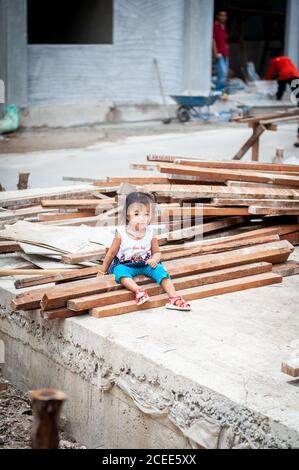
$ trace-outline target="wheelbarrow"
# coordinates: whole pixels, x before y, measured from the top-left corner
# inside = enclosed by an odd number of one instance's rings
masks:
[[[207,96],[198,96],[176,95],[170,95],[171,97],[179,106],[177,110],[177,116],[180,122],[188,122],[191,118],[195,118],[202,119],[208,121],[211,116],[210,113],[210,106],[214,104],[219,97],[221,96],[221,92],[214,92]],[[208,113],[201,112],[201,108],[205,107],[206,105]]]

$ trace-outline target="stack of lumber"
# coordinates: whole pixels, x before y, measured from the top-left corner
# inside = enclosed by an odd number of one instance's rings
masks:
[[[184,254],[181,250],[177,253],[178,257],[164,262],[177,288],[187,300],[197,299],[282,282],[280,268],[287,270],[287,261],[294,248],[288,241],[279,240],[278,230],[275,236],[268,236],[267,233],[263,236],[259,230],[255,238],[251,233],[248,238],[226,237],[227,248],[224,241],[198,242],[197,247]],[[94,317],[104,317],[157,307],[164,305],[167,299],[160,286],[143,276],[138,277],[139,284],[146,284],[147,290],[151,296],[150,301],[145,306],[137,307],[134,300],[134,295],[115,282],[113,275],[98,276],[97,268],[82,268],[69,273],[18,280],[14,283],[16,288],[21,288],[42,285],[46,282],[56,282],[55,286],[42,287],[17,294],[12,305],[13,310],[25,310],[40,309],[42,317],[48,319],[65,318],[90,312]],[[271,270],[274,263],[276,267],[276,271]],[[239,241],[243,242],[240,249]]]
[[[151,300],[143,306],[137,308],[132,294],[116,283],[113,276],[99,273],[106,247],[110,245],[123,203],[123,196],[134,189],[155,193],[157,200],[155,225],[164,263],[173,279],[176,287],[187,301],[282,282],[282,277],[299,273],[299,262],[288,260],[299,240],[299,165],[213,161],[209,162],[189,158],[150,156],[147,164],[133,164],[133,168],[156,172],[157,176],[115,176],[100,180],[88,179],[88,185],[42,190],[27,190],[0,195],[2,226],[0,234],[0,275],[27,275],[15,280],[15,289],[22,289],[15,297],[12,306],[13,310],[26,310],[39,309],[43,319],[64,318],[89,313],[95,317],[111,316],[160,306],[166,304],[166,296],[158,285],[141,276],[137,281],[146,285]],[[8,259],[8,269],[4,266]]]

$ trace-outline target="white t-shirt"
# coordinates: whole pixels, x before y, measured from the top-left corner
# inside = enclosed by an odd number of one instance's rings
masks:
[[[127,234],[125,226],[120,226],[116,229],[121,238],[121,242],[117,257],[120,263],[128,262],[135,263],[141,263],[145,262],[152,257],[151,247],[151,243],[153,238],[153,229],[151,226],[147,226],[145,234],[142,239],[133,239]]]

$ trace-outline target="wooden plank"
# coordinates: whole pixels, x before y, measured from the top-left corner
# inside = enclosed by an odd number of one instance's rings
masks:
[[[273,120],[279,119],[287,117],[299,116],[299,111],[295,108],[296,109],[291,109],[287,111],[283,112],[280,111],[266,114],[264,115],[259,115],[250,117],[246,117],[237,119],[237,122],[242,123],[247,123],[252,122],[250,123],[264,121],[273,122]]]
[[[190,166],[171,164],[159,164],[158,167],[161,173],[197,176],[201,178],[209,178],[211,181],[224,182],[228,180],[238,180],[247,182],[270,183],[284,185],[288,186],[288,184],[299,187],[299,177],[294,174],[294,176],[290,175],[252,172],[244,170],[221,170],[221,173],[218,169],[210,168],[205,168]]]
[[[6,253],[10,253],[18,251],[22,251],[21,248],[17,242],[11,241],[0,241],[0,252],[1,254]]]
[[[90,183],[94,183],[98,182],[101,183],[106,181],[106,179],[98,179],[82,177],[75,177],[63,176],[62,180],[63,179],[65,181],[85,182]]]
[[[284,277],[289,276],[295,275],[299,274],[299,262],[293,261],[287,261],[287,262],[274,265],[273,265],[272,269],[274,273],[278,274]]]
[[[134,163],[130,163],[129,166],[130,169],[146,171],[156,171],[157,167],[156,164],[152,164]]]
[[[257,160],[258,158],[258,153],[256,153],[256,149],[258,149],[258,145],[257,144],[258,140],[265,130],[265,126],[264,126],[260,124],[253,129],[253,133],[234,156],[232,160],[240,160],[247,152],[251,147],[254,147],[253,159]]]
[[[17,206],[33,204],[40,204],[41,200],[47,198],[55,199],[70,198],[83,198],[89,197],[90,191],[94,189],[91,185],[78,185],[74,186],[69,186],[46,188],[40,188],[28,189],[20,191],[5,191],[0,193],[0,206],[3,207],[8,208],[13,206]]]
[[[77,264],[84,261],[94,261],[102,259],[105,254],[106,250],[104,246],[103,248],[98,249],[98,250],[81,253],[72,253],[66,254],[61,257],[61,261],[68,264]]]
[[[259,123],[264,126],[266,130],[272,131],[276,131],[278,127],[278,125],[274,123],[270,122],[266,122],[262,121]],[[248,123],[248,127],[255,129],[254,128],[258,125],[255,123]]]
[[[159,244],[163,244],[167,241],[192,238],[197,235],[205,234],[225,228],[236,225],[241,224],[246,220],[242,217],[228,217],[218,221],[201,224],[199,224],[189,228],[184,228],[160,234],[157,237]]]
[[[22,209],[10,210],[6,210],[0,213],[0,222],[7,221],[11,219],[16,219],[20,220],[32,216],[43,213],[52,213],[55,211],[52,209],[46,209],[39,205],[34,205],[36,206],[27,207]]]
[[[185,275],[211,271],[231,267],[263,261],[268,262],[285,262],[294,248],[288,241],[279,241],[271,243],[244,248],[230,252],[226,252],[209,255],[195,256],[190,259],[169,261],[164,263],[164,265],[172,277],[182,277]],[[68,300],[79,297],[100,293],[110,289],[116,288],[116,281],[109,282],[104,275],[101,279],[91,279],[87,282],[74,286],[57,286],[47,291],[43,297],[41,303],[42,308],[46,310],[54,308],[65,307]]]
[[[127,183],[137,185],[141,185],[150,183],[153,184],[160,184],[169,183],[169,179],[165,177],[142,177],[118,176],[114,176],[112,177],[107,177],[108,182],[113,184],[118,183],[116,184]]]
[[[162,253],[161,260],[163,261],[172,259],[182,258],[198,254],[215,253],[234,249],[246,246],[250,246],[274,242],[279,240],[279,235],[268,235],[268,236],[239,240],[228,242],[221,244],[211,244],[207,246],[199,246],[189,249],[184,249],[178,250],[171,252]]]
[[[299,173],[299,165],[285,164],[278,164],[259,162],[254,162],[228,161],[221,161],[193,160],[185,158],[179,157],[170,157],[175,164],[208,168],[220,169],[241,170],[257,171],[259,172],[263,171],[271,173],[278,172],[287,173]]]
[[[161,252],[176,251],[181,250],[183,246],[185,249],[192,248],[198,246],[217,246],[224,243],[237,242],[240,240],[249,240],[253,238],[257,238],[265,236],[276,235],[284,236],[282,235],[287,234],[299,231],[299,224],[294,224],[292,225],[280,225],[269,227],[257,229],[247,230],[243,232],[236,234],[226,236],[222,236],[217,235],[217,238],[215,238],[190,242],[185,242],[184,245],[179,244],[163,246],[161,248]]]
[[[90,210],[92,211],[80,212],[65,213],[49,214],[39,214],[38,217],[38,221],[43,222],[47,221],[48,223],[49,221],[53,222],[57,221],[74,219],[83,218],[87,217],[94,216],[94,210]]]
[[[158,213],[161,218],[164,217],[190,217],[213,216],[221,217],[223,216],[248,215],[248,208],[222,208],[210,206],[202,204],[198,204],[198,207],[190,207],[170,208],[159,210]]]
[[[239,291],[273,284],[282,282],[282,277],[276,274],[270,273],[265,273],[257,275],[249,276],[244,278],[225,281],[213,284],[195,287],[181,290],[179,293],[188,301],[205,298],[212,296],[235,292]],[[91,315],[97,318],[100,318],[112,316],[163,306],[166,302],[168,298],[167,294],[161,294],[152,297],[144,304],[140,306],[137,306],[135,301],[130,301],[108,306],[98,307],[91,309]]]
[[[24,288],[29,287],[56,282],[64,282],[73,280],[82,279],[95,276],[98,274],[99,267],[90,267],[86,268],[74,269],[61,272],[60,273],[47,276],[40,276],[28,278],[20,279],[16,280],[14,284],[16,289]]]
[[[60,309],[56,309],[44,311],[41,311],[41,317],[44,319],[50,320],[59,319],[64,319],[88,313],[88,311],[82,311],[78,312],[72,311],[66,308],[62,308]]]
[[[241,197],[260,199],[292,199],[296,200],[299,199],[299,191],[294,189],[278,189],[271,187],[253,187],[249,186],[241,187],[233,187],[209,185],[149,185],[144,185],[144,190],[155,192],[164,196],[177,197],[185,196],[188,197],[195,197],[200,199],[218,197],[242,198]]]
[[[252,161],[253,161],[257,162],[259,159],[259,153],[260,135],[261,135],[259,132],[260,127],[262,129],[267,127],[267,126],[262,124],[254,123],[253,126],[253,135],[255,135],[255,133],[259,134],[252,144]]]
[[[299,245],[299,232],[294,232],[296,233],[287,234],[282,236],[283,241],[284,240],[287,240],[294,245]]]
[[[205,273],[188,276],[172,280],[177,290],[178,290],[225,281],[227,280],[239,278],[267,272],[271,272],[273,266],[269,263],[257,263],[220,270],[209,273]],[[111,292],[78,298],[68,301],[67,305],[68,309],[76,311],[82,311],[97,307],[114,304],[131,300],[134,300],[134,294],[126,289],[120,289],[122,290],[114,291],[112,295]],[[158,295],[164,292],[161,286],[155,283],[151,283],[146,286],[146,290],[149,295]]]
[[[249,214],[258,215],[270,215],[274,216],[283,215],[292,215],[296,216],[299,215],[299,208],[280,207],[272,207],[254,206],[250,205],[248,208],[248,212]]]
[[[299,209],[299,200],[277,199],[272,200],[270,199],[246,199],[246,198],[238,200],[235,198],[213,198],[212,203],[215,206],[252,206],[259,205],[263,207],[278,207],[282,206],[288,208],[292,208]]]
[[[261,183],[247,182],[239,181],[227,180],[225,183],[226,186],[233,187],[246,187],[265,188],[280,189],[284,189],[287,187],[284,185],[275,184],[269,183]],[[297,189],[297,187],[292,185],[288,185],[287,188],[290,189]]]
[[[195,256],[191,259],[170,261],[163,263],[173,278],[199,273],[213,271],[231,267],[263,261],[268,262],[282,263],[286,261],[293,250],[292,245],[286,241],[278,241],[280,242],[269,243],[265,245],[259,245],[247,248],[242,248],[231,252],[227,252],[210,255]],[[68,300],[81,296],[90,295],[120,288],[112,276],[106,276],[89,279],[88,281],[76,281],[52,287],[48,287],[36,289],[23,293],[17,295],[12,303],[13,310],[29,310],[39,308],[41,304],[41,300],[43,297],[45,310],[54,308],[65,307]],[[141,283],[150,283],[148,279],[143,276],[136,279]]]
[[[264,119],[260,121],[261,124],[266,126],[270,125],[272,126],[274,125],[275,127],[275,123],[287,122],[288,121],[297,120],[299,116],[299,115],[296,115],[296,116],[280,117],[278,117],[274,119]]]
[[[84,207],[85,208],[89,207],[94,208],[99,206],[101,207],[110,208],[115,207],[116,203],[115,198],[101,199],[96,198],[94,199],[63,199],[59,200],[59,199],[54,200],[50,199],[42,199],[41,204],[44,207],[61,208],[66,208],[70,207],[71,208],[75,207],[76,208],[80,208]]]
[[[6,269],[0,269],[0,277],[10,276],[19,275],[43,275],[47,276],[50,274],[55,274],[67,271],[64,269],[44,269],[46,270],[40,269],[33,269],[27,268],[29,269],[10,269],[12,270]]]
[[[86,285],[86,279],[82,280],[77,280],[63,284],[58,285],[54,287],[50,286],[33,289],[17,294],[13,300],[10,307],[14,310],[29,310],[36,309],[40,308],[41,304],[41,300],[44,295],[49,292],[54,288],[59,290],[59,288],[68,290],[75,289],[79,286]],[[112,289],[116,287],[116,283],[113,275],[107,275],[105,276],[101,276],[94,278],[88,279],[88,285],[91,286],[96,285],[107,286]]]
[[[281,371],[286,374],[295,378],[299,377],[299,358],[297,357],[298,358],[291,359],[286,362],[282,362],[281,367]]]
[[[176,158],[177,157],[165,155],[147,155],[147,161],[164,162],[173,162]],[[190,159],[192,158],[191,156]],[[195,161],[195,156],[194,159]]]

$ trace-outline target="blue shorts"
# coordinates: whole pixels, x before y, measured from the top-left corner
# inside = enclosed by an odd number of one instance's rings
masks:
[[[117,282],[120,283],[120,279],[123,277],[127,277],[132,278],[139,275],[144,275],[149,277],[155,280],[159,285],[164,278],[170,278],[169,274],[165,267],[159,262],[156,267],[157,268],[152,268],[148,265],[137,267],[132,266],[128,266],[124,264],[118,264],[114,267],[113,272],[115,276]]]

